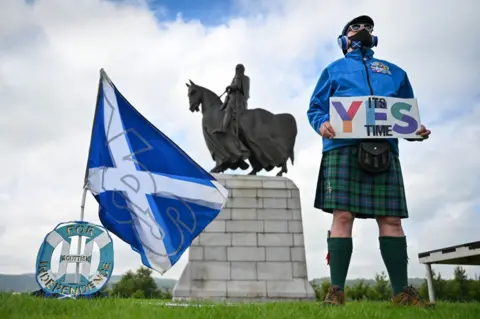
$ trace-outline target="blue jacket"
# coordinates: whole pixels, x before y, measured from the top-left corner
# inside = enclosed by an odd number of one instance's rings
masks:
[[[374,53],[370,48],[366,53],[363,59],[361,50],[357,49],[346,54],[345,57],[338,59],[326,67],[322,72],[312,95],[307,115],[310,123],[314,130],[319,134],[320,127],[324,122],[329,120],[329,98],[332,96],[344,97],[373,95],[403,98],[413,98],[414,94],[408,77],[405,71],[392,63],[374,58]],[[330,139],[323,137],[323,152],[347,145],[355,145],[361,140],[357,139]],[[377,71],[379,62],[388,68],[390,72],[385,73],[372,71],[377,65]],[[394,150],[398,155],[398,138],[387,139],[392,145]]]

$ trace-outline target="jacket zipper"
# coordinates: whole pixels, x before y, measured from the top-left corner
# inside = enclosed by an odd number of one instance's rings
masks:
[[[368,68],[366,63],[366,59],[365,54],[366,52],[362,50],[362,61],[364,65],[366,73],[367,81],[370,91],[370,95],[374,95],[370,80],[370,78]],[[374,142],[378,139],[373,139],[369,140]]]
[[[370,82],[370,78],[367,65],[366,62],[365,53],[362,49],[362,59],[365,69],[367,78],[367,82],[370,90],[370,95],[374,95],[372,87]]]

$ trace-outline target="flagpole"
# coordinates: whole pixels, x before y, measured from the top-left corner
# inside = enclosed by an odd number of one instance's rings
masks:
[[[85,184],[83,189],[81,203],[80,221],[84,221],[84,211],[86,199],[87,189],[88,191],[87,185]],[[80,269],[80,262],[76,262],[75,282],[76,284],[80,283],[79,277]],[[82,236],[78,236],[77,251],[77,255],[80,255],[81,253]]]
[[[86,195],[88,190],[88,159],[90,156],[91,148],[91,144],[90,142],[89,152],[87,157],[87,161],[85,170],[84,181],[80,208],[80,221],[84,221],[84,212],[86,199]],[[102,79],[105,75],[103,68],[100,71],[100,77],[98,85],[96,103],[95,107],[93,120],[92,125],[92,129],[90,141],[93,135],[94,124],[96,119],[100,95]],[[80,283],[79,277],[80,269],[80,262],[76,262],[75,283]],[[80,255],[81,253],[82,236],[78,236],[77,251],[77,255]]]
[[[87,192],[88,188],[86,184],[83,189],[81,204],[80,222],[84,220],[84,212],[86,197]]]

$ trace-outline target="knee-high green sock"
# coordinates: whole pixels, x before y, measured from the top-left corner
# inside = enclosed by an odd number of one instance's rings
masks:
[[[352,242],[352,238],[345,238],[331,237],[327,239],[329,256],[330,270],[331,284],[334,285],[339,286],[341,290],[344,290],[345,283],[347,275],[353,248]]]
[[[379,237],[380,247],[382,257],[388,272],[394,295],[402,292],[404,287],[408,285],[408,278],[407,267],[408,261],[406,237],[393,237],[383,236]]]

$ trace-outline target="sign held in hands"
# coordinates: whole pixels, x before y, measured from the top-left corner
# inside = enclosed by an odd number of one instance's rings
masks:
[[[369,139],[396,138],[423,139],[415,133],[420,129],[421,125],[417,100],[414,98],[410,99],[406,99],[378,96],[363,96],[359,97],[330,97],[330,123],[335,132],[335,138],[339,139],[348,138]]]

